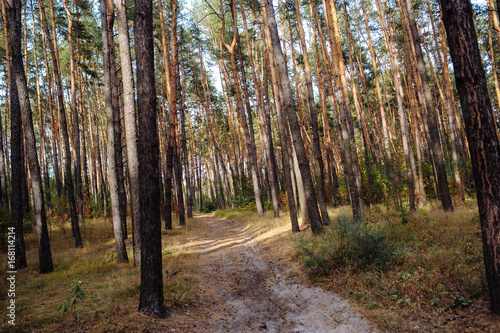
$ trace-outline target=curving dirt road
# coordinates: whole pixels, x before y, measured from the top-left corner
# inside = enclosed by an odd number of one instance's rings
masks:
[[[292,277],[288,268],[265,260],[258,245],[244,230],[227,220],[208,217],[206,221],[210,227],[208,238],[199,241],[198,273],[201,279],[196,304],[191,310],[172,312],[169,321],[185,323],[170,331],[229,332],[374,332],[377,331],[351,307],[348,302],[335,294],[321,289],[302,285]]]

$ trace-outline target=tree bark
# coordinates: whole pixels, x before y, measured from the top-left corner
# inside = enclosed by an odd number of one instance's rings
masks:
[[[327,225],[330,224],[330,220],[326,206],[325,181],[325,177],[324,166],[321,149],[317,117],[315,106],[311,71],[304,33],[298,0],[294,0],[295,11],[297,19],[297,23],[305,70],[308,101],[307,105],[309,110],[313,139],[314,157],[316,161],[317,173],[317,185],[318,201],[323,225]]]
[[[134,23],[137,82],[138,103],[139,159],[140,191],[140,204],[141,218],[140,222],[141,236],[141,281],[139,311],[152,315],[163,317],[167,314],[164,305],[162,271],[161,236],[160,205],[159,148],[157,125],[155,74],[153,44],[153,25],[152,0],[136,0]]]
[[[24,216],[22,190],[23,178],[21,149],[22,141],[22,128],[21,111],[18,97],[17,86],[13,75],[12,74],[10,85],[10,125],[11,123],[10,133],[11,185],[11,201],[10,205],[11,211],[11,218],[10,225],[15,228],[16,246],[16,261],[15,263],[16,269],[27,267],[23,227],[23,220]],[[4,6],[5,2],[1,5]]]
[[[64,7],[68,20],[68,36],[70,56],[70,74],[71,96],[71,112],[73,119],[73,146],[75,158],[74,171],[74,176],[78,219],[79,223],[83,221],[83,199],[82,176],[80,145],[80,135],[79,122],[78,105],[76,89],[76,82],[75,77],[76,73],[75,62],[75,47],[73,37],[73,16],[69,9],[65,0],[63,0]]]
[[[421,46],[422,41],[421,40],[416,23],[411,0],[404,0],[405,2],[407,14],[414,46],[418,70],[421,79],[427,112],[427,118],[430,134],[431,143],[429,141],[430,150],[434,157],[433,159],[435,163],[437,177],[436,182],[438,190],[438,196],[442,203],[444,211],[453,211],[453,207],[444,162],[444,154],[441,143],[437,121],[437,110],[434,105],[430,89],[422,51]]]
[[[301,133],[300,125],[297,116],[295,108],[287,69],[280,43],[272,2],[271,0],[262,0],[262,8],[265,9],[265,15],[267,22],[269,37],[271,40],[272,52],[276,61],[277,70],[281,85],[283,108],[286,113],[290,127],[294,146],[297,156],[301,173],[303,179],[309,217],[311,221],[311,231],[316,234],[323,232],[322,220],[318,208],[310,169],[306,151]]]
[[[457,88],[460,99],[470,151],[477,194],[479,211],[482,233],[485,268],[491,301],[491,311],[496,314],[500,314],[500,194],[498,190],[500,186],[500,146],[495,127],[492,107],[489,96],[485,72],[482,64],[473,19],[472,6],[469,0],[441,0],[443,20],[447,34],[447,38],[454,67]]]
[[[74,188],[71,170],[71,149],[69,139],[63,88],[59,69],[59,65],[57,49],[53,41],[55,38],[50,32],[47,23],[43,1],[39,0],[39,4],[41,8],[42,20],[43,26],[52,57],[54,73],[57,89],[59,108],[59,112],[65,150],[65,180],[64,178],[65,191],[69,202],[71,219],[73,235],[75,239],[75,247],[79,248],[83,247],[79,226],[74,192]],[[55,23],[53,22],[54,36],[55,34]],[[53,11],[51,6],[51,12]]]
[[[22,119],[26,149],[26,153],[29,165],[31,178],[32,192],[33,210],[38,241],[39,267],[39,271],[41,274],[53,272],[53,266],[50,247],[50,243],[47,226],[42,180],[38,157],[37,148],[30,104],[21,51],[21,9],[22,5],[20,0],[7,0],[7,16],[9,31],[9,42],[11,47],[12,61],[12,72],[18,94],[19,103]]]
[[[257,159],[255,145],[255,140],[249,128],[249,124],[243,103],[242,88],[239,77],[235,54],[235,47],[238,39],[236,15],[235,10],[234,1],[231,0],[231,9],[233,17],[234,33],[233,39],[231,44],[227,44],[224,39],[224,29],[225,31],[224,19],[222,19],[222,32],[221,41],[230,54],[230,58],[234,83],[236,91],[237,111],[241,120],[246,141],[249,162],[255,199],[257,211],[259,216],[263,216],[264,212],[264,208],[262,203],[261,190],[259,182],[259,175],[257,163]],[[221,0],[221,16],[224,17],[222,2]]]
[[[115,136],[115,124],[112,85],[111,60],[109,34],[111,27],[108,15],[110,11],[107,7],[109,3],[107,0],[100,0],[101,10],[101,22],[103,49],[104,84],[105,104],[107,124],[107,137],[108,141],[107,149],[109,162],[108,167],[108,176],[110,187],[112,215],[115,240],[115,245],[117,253],[117,260],[119,263],[128,262],[128,258],[124,240],[122,224],[122,217],[120,213],[120,206],[118,188],[118,178],[116,161]]]
[[[135,102],[134,79],[130,51],[130,45],[129,30],[127,20],[127,12],[126,5],[124,0],[116,0],[117,16],[117,22],[121,68],[122,74],[123,94],[125,125],[125,134],[130,182],[130,198],[132,225],[132,236],[134,264],[139,266],[140,262],[140,234],[139,219],[140,215],[139,198],[139,165],[137,147],[137,130],[135,110]]]

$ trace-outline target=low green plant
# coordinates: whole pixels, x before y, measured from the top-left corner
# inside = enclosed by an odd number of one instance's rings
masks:
[[[82,300],[86,297],[82,289],[83,283],[80,281],[77,282],[72,284],[70,289],[69,291],[70,295],[67,301],[62,303],[59,307],[57,311],[61,312],[61,314],[63,314],[69,311],[74,314],[75,320],[78,319],[78,313],[76,309],[77,307],[77,299]]]
[[[389,242],[388,232],[386,228],[379,224],[372,223],[366,220],[356,223],[345,216],[339,216],[335,223],[325,228],[325,234],[318,236],[314,236],[307,239],[305,235],[301,235],[295,240],[298,251],[299,257],[306,270],[311,277],[327,276],[333,269],[350,266],[364,271],[375,270],[384,270],[390,265],[395,256],[399,254],[399,250],[396,245]]]

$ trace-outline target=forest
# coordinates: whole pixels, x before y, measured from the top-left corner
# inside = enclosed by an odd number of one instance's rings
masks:
[[[500,0],[234,0],[1,0],[0,69],[0,236],[3,316],[0,326],[8,332],[136,332],[457,332],[500,331],[500,52]]]

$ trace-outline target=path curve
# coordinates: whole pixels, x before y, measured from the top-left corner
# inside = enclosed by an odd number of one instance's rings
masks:
[[[204,308],[203,314],[197,313],[188,320],[192,329],[207,332],[325,332],[376,332],[369,322],[351,307],[348,301],[331,292],[315,287],[304,286],[289,276],[289,271],[283,266],[265,260],[257,243],[242,228],[227,220],[207,216],[205,220],[210,227],[207,237],[199,242],[198,272],[200,279],[199,292],[200,308]]]

